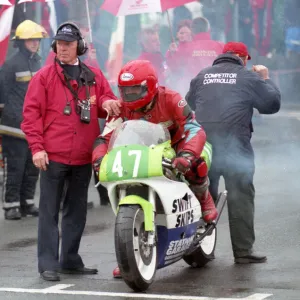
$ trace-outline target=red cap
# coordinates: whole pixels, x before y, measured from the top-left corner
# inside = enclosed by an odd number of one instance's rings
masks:
[[[224,53],[232,52],[233,53],[238,54],[243,57],[248,56],[248,60],[251,60],[251,56],[249,55],[247,47],[244,43],[240,42],[229,42],[224,45],[223,52]]]

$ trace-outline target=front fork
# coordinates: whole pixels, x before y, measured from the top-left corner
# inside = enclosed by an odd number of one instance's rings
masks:
[[[156,227],[155,223],[156,207],[156,193],[154,189],[149,186],[148,187],[148,201],[152,206],[153,222],[152,226],[153,230],[151,231],[147,231],[147,242],[149,246],[154,246],[156,242],[155,238],[156,236]],[[118,195],[120,200],[126,197],[126,187],[121,187],[119,190],[119,195]]]
[[[152,187],[148,186],[148,201],[152,204],[153,210],[153,231],[148,231],[148,245],[150,246],[154,246],[155,242],[156,232],[155,218],[156,212],[156,193]]]

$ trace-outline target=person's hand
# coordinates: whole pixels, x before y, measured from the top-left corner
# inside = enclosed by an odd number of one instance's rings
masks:
[[[100,157],[100,158],[96,160],[93,164],[93,169],[96,174],[97,178],[97,180],[99,180],[98,176],[99,178],[100,166],[103,159],[103,157]]]
[[[121,112],[120,109],[122,106],[121,102],[118,100],[106,100],[102,105],[103,110],[106,110],[109,117],[110,116],[118,116],[120,113]]]
[[[179,49],[178,48],[175,42],[174,42],[172,43],[171,43],[169,47],[169,51],[174,52],[175,52]]]
[[[258,73],[264,80],[269,79],[269,72],[268,68],[262,65],[254,65],[252,68],[253,71]]]
[[[34,154],[32,159],[34,164],[38,169],[46,171],[47,170],[47,166],[49,163],[48,155],[45,150],[44,150],[37,152]]]
[[[193,157],[192,156],[190,157],[177,157],[173,159],[172,163],[172,167],[176,169],[180,172],[184,174],[190,169],[192,165],[192,161]]]

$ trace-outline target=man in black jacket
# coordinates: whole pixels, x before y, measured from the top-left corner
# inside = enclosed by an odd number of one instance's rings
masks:
[[[28,85],[32,77],[41,67],[41,59],[37,53],[39,49],[41,39],[47,37],[47,33],[43,27],[27,19],[17,27],[14,39],[14,47],[20,49],[3,66],[0,73],[0,102],[5,104],[1,120],[1,124],[19,129],[22,119],[23,104]],[[26,215],[38,216],[38,210],[33,201],[35,192],[36,184],[39,174],[39,170],[33,165],[31,153],[25,140],[7,135],[2,136],[2,147],[4,162],[3,208],[5,212],[5,219],[12,220],[17,220]]]
[[[229,42],[224,47],[223,54],[217,57],[212,66],[201,71],[191,82],[190,89],[186,97],[189,104],[196,111],[196,119],[204,127],[208,141],[213,145],[213,156],[211,168],[209,173],[210,183],[210,191],[215,201],[218,195],[219,178],[223,175],[228,193],[228,209],[230,230],[233,253],[236,263],[260,263],[266,261],[266,256],[257,255],[253,251],[253,245],[255,240],[254,225],[254,203],[255,191],[253,183],[254,169],[254,155],[250,140],[253,130],[251,121],[254,107],[262,114],[274,114],[280,110],[281,93],[269,77],[268,69],[262,65],[254,66],[252,71],[245,69],[247,61],[251,58],[245,45],[237,42]]]

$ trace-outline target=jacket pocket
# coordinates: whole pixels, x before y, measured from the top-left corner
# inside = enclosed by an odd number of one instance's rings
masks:
[[[51,115],[45,118],[44,124],[44,128],[43,132],[45,133],[49,128],[52,123],[57,119],[57,115],[55,114],[56,115]]]

